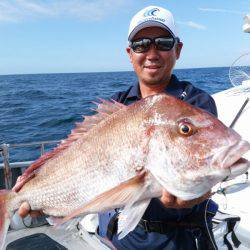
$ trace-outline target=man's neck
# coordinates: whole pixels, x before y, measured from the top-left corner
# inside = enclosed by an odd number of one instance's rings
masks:
[[[170,81],[167,82],[163,84],[155,85],[147,85],[140,82],[139,85],[140,87],[141,97],[144,98],[148,96],[157,94],[161,93],[165,91],[166,87],[169,83]]]

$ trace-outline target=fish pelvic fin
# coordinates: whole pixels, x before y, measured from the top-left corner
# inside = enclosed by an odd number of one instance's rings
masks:
[[[53,159],[59,155],[62,151],[66,150],[69,146],[80,138],[84,135],[91,129],[111,115],[118,111],[127,107],[126,105],[119,103],[113,100],[109,101],[101,99],[99,99],[100,103],[94,102],[97,106],[97,108],[93,110],[97,112],[95,115],[89,116],[83,116],[84,121],[76,123],[76,128],[72,130],[66,139],[62,140],[60,144],[51,151],[44,154],[30,165],[18,179],[17,182],[13,188],[14,191],[17,192],[21,189],[23,185],[35,176],[35,170],[39,169],[43,165],[49,160]]]
[[[148,172],[147,179],[147,181],[145,181],[143,186],[138,190],[132,199],[124,207],[119,215],[118,220],[118,228],[117,232],[119,240],[123,238],[132,231],[133,231],[138,224],[149,204],[151,200],[151,197],[157,197],[159,194],[159,190],[161,194],[161,187],[156,183],[154,177],[150,174],[152,173]],[[154,194],[153,196],[145,197],[145,193],[150,194]]]
[[[11,211],[8,211],[7,205],[10,195],[12,192],[13,191],[5,190],[0,190],[0,250],[4,249],[4,245],[7,233],[10,223],[11,215],[12,215]]]
[[[119,240],[123,238],[130,232],[134,230],[134,229],[138,224],[149,204],[151,200],[152,199],[145,199],[145,200],[137,202],[131,206],[125,207],[122,211],[118,218],[118,232],[117,230]]]
[[[110,209],[124,207],[122,206],[128,205],[129,207],[139,199],[145,191],[144,184],[145,186],[145,179],[147,175],[147,172],[143,172],[138,175],[105,192],[99,195],[88,203],[81,207],[77,209],[70,214],[59,221],[57,221],[56,226],[60,225],[75,217],[79,216],[83,216],[90,213],[94,213],[106,211]]]

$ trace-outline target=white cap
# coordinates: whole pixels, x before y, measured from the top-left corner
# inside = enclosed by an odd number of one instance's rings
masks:
[[[141,30],[142,29],[149,27],[160,27],[165,29],[171,33],[174,37],[177,37],[177,31],[172,13],[166,9],[162,8],[163,7],[152,6],[148,6],[137,13],[131,20],[128,35],[128,40],[131,41],[137,32]]]

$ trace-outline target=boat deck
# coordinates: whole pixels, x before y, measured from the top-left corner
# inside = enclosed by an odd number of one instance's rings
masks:
[[[21,249],[20,242],[18,242],[17,247],[13,246],[13,242],[17,240],[28,236],[41,234],[46,237],[45,235],[49,236],[53,240],[61,245],[53,245],[53,248],[45,246],[49,244],[50,240],[49,238],[44,239],[41,247],[41,239],[39,244],[38,240],[30,238],[26,239],[25,245],[27,249],[31,250],[34,249],[38,250],[41,249],[56,249],[61,250],[65,249],[74,250],[90,250],[91,248],[81,237],[78,230],[76,229],[72,231],[67,231],[64,229],[60,229],[47,225],[38,227],[22,229],[18,230],[10,230],[8,233],[5,244],[6,250],[13,249]],[[90,236],[99,243],[99,241],[94,234]],[[103,249],[110,249],[103,245]],[[30,243],[30,248],[29,246]]]

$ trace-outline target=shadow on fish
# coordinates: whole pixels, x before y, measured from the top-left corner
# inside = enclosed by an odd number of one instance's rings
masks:
[[[32,210],[41,210],[46,214],[51,216],[53,221],[58,225],[87,214],[101,212],[115,208],[123,208],[118,220],[118,232],[121,239],[135,228],[147,208],[151,198],[160,197],[163,188],[172,194],[184,200],[190,200],[201,196],[206,193],[217,183],[244,173],[249,169],[249,162],[241,156],[250,149],[250,144],[242,139],[237,133],[214,117],[206,112],[165,94],[159,94],[148,97],[128,106],[112,101],[103,100],[98,105],[97,114],[85,118],[58,147],[42,156],[29,167],[19,179],[12,191],[0,190],[0,249],[3,248],[5,238],[13,212],[18,209],[23,202],[28,202]]]

